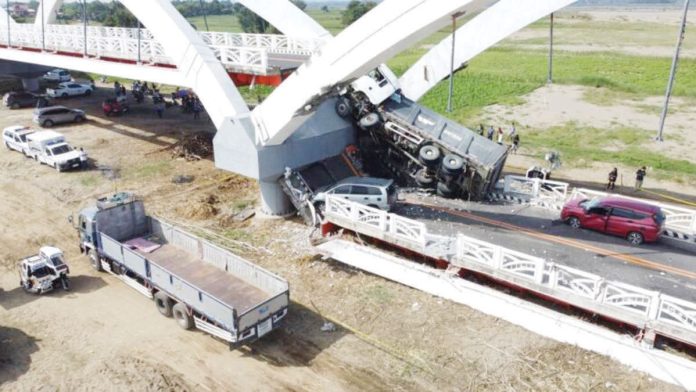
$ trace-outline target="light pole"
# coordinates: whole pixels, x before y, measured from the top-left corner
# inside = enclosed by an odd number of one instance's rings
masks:
[[[447,112],[452,112],[453,95],[454,83],[454,65],[455,59],[456,41],[455,43],[456,37],[457,19],[464,15],[467,12],[461,11],[452,15],[452,36],[451,55],[450,68],[449,87],[447,107]]]
[[[9,0],[6,1],[7,20],[7,24],[8,44],[8,48],[11,47],[11,43],[10,24],[10,5]]]
[[[671,96],[679,60],[680,52],[683,41],[685,37],[687,17],[690,0],[685,0],[684,5],[683,14],[676,47],[672,63],[664,104],[660,119],[659,127],[656,138],[656,141],[663,141],[663,132],[666,119],[668,113],[669,103]]]
[[[209,30],[209,28],[207,18],[207,14],[204,5],[203,0],[199,0],[201,11],[203,12],[203,16],[206,29],[207,33]]]
[[[42,51],[45,51],[45,24],[44,5],[44,1],[42,0],[40,1],[41,11],[41,22],[42,42]]]
[[[548,76],[547,83],[552,85],[553,81],[553,56],[554,34],[554,13],[550,13],[550,18],[549,44],[548,68]]]
[[[86,0],[83,0],[83,40],[84,38],[83,53],[84,57],[88,57],[87,42],[87,17]]]

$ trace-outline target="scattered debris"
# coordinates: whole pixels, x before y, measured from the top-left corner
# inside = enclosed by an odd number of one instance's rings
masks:
[[[194,182],[195,176],[189,175],[177,175],[173,177],[172,178],[172,183],[178,184],[182,184]]]
[[[336,330],[336,326],[331,322],[326,321],[322,326],[321,329],[322,332],[335,332]]]
[[[191,135],[186,135],[175,144],[172,148],[172,158],[184,158],[188,161],[192,161],[204,159],[213,156],[213,134],[209,133],[199,133]]]
[[[243,222],[255,216],[255,211],[254,207],[251,207],[251,206],[244,209],[236,214],[232,217],[235,222]]]
[[[98,165],[97,168],[100,172],[102,176],[109,180],[115,180],[120,178],[121,177],[120,172],[120,168],[114,167],[107,165]]]

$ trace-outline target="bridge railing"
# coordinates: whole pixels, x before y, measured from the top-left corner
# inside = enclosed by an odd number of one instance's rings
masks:
[[[685,234],[690,238],[696,237],[696,210],[656,201],[642,199],[616,194],[582,188],[573,188],[571,191],[568,183],[546,180],[527,178],[522,176],[508,175],[500,183],[497,189],[507,195],[517,197],[525,200],[531,204],[560,210],[566,202],[578,198],[591,199],[605,197],[612,197],[652,204],[660,207],[665,214],[666,218],[665,226],[668,231]]]
[[[616,281],[610,281],[591,273],[559,264],[531,255],[457,233],[446,235],[430,234],[424,223],[329,195],[326,201],[325,220],[335,225],[438,260],[447,260],[452,266],[478,272],[508,283],[604,316],[692,344],[696,344],[696,304],[684,300]]]
[[[141,39],[136,29],[88,26],[86,35],[87,39],[85,46],[85,33],[82,26],[76,25],[48,25],[42,34],[41,27],[28,24],[19,24],[10,28],[10,42],[13,47],[39,49],[44,48],[48,51],[76,54],[85,54],[99,58],[107,57],[152,64],[173,64],[172,60],[166,55],[162,45],[155,41],[147,30],[141,29]],[[258,74],[266,74],[268,70],[268,53],[266,49],[261,47],[238,47],[219,45],[213,45],[211,49],[224,65]],[[0,43],[7,44],[8,36],[6,27],[1,27],[0,32]]]
[[[318,51],[323,42],[322,40],[310,38],[300,38],[274,34],[253,34],[239,33],[217,32],[201,32],[200,35],[206,43],[212,46],[225,46],[238,47],[261,48],[265,49],[270,53],[286,54],[304,56],[310,56]]]

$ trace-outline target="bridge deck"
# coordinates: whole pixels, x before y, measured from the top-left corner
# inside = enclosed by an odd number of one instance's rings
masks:
[[[408,202],[397,207],[395,213],[424,222],[432,234],[450,234],[458,232],[470,237],[497,244],[560,264],[583,270],[606,278],[661,292],[690,301],[696,301],[696,255],[661,243],[647,244],[637,247],[629,245],[624,239],[586,230],[576,230],[558,221],[558,214],[541,208],[517,205],[494,205],[409,196]],[[436,208],[424,206],[436,202]]]

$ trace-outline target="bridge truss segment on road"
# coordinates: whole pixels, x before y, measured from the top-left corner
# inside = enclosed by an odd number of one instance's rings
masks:
[[[581,309],[632,325],[645,332],[646,338],[652,337],[653,344],[655,333],[696,347],[696,304],[679,298],[625,283],[606,279],[601,276],[481,240],[458,233],[454,235],[439,235],[430,233],[425,223],[328,195],[325,210],[325,222],[358,234],[378,240],[397,249],[404,249],[432,260],[445,262],[454,273],[459,268],[482,274],[494,279],[577,307]]]

